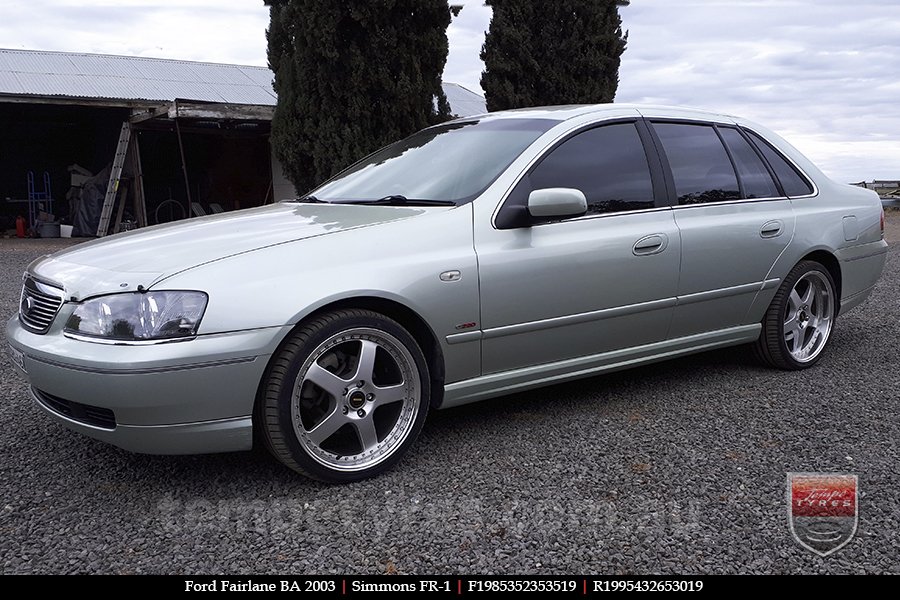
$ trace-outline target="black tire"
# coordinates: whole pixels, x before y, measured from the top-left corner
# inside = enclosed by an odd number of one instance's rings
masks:
[[[257,403],[255,426],[271,454],[288,467],[311,478],[332,483],[345,483],[375,476],[393,467],[414,443],[426,419],[431,397],[429,370],[425,357],[415,339],[396,321],[373,311],[357,309],[345,309],[322,314],[302,324],[288,337],[270,363]],[[341,397],[339,392],[330,394],[309,377],[314,368],[323,368],[320,359],[343,365],[329,372],[348,385]],[[371,380],[357,390],[356,377],[346,379],[347,367],[359,374],[363,368],[363,355],[367,342],[375,346],[371,360]],[[344,424],[320,443],[310,440],[319,425],[330,419]],[[386,405],[390,410],[375,403],[380,390],[400,390],[394,393],[405,398]],[[383,372],[394,378],[399,373],[401,383],[388,387],[376,387],[376,379]],[[352,446],[355,435],[358,451],[329,449],[326,444],[336,440]],[[325,413],[321,420],[307,429],[304,410]],[[397,411],[397,424],[384,435],[375,426],[390,424],[390,415]],[[377,443],[370,452],[365,446],[364,427]],[[350,351],[360,341],[355,367]],[[341,463],[355,456],[359,464]],[[371,403],[357,404],[364,401],[358,393]],[[297,380],[304,369],[304,380]],[[388,418],[379,420],[386,411]],[[313,395],[312,401],[303,394]]]
[[[800,370],[811,367],[819,361],[833,334],[839,298],[836,297],[836,287],[832,276],[826,267],[816,261],[804,260],[799,263],[789,272],[776,293],[762,321],[762,330],[760,336],[753,346],[755,355],[764,363],[772,367],[785,370]],[[814,356],[803,360],[798,360],[788,347],[785,329],[785,321],[791,309],[791,293],[801,280],[811,279],[819,279],[828,290],[828,306],[824,309],[829,315],[830,323],[824,336],[824,341],[818,346]]]

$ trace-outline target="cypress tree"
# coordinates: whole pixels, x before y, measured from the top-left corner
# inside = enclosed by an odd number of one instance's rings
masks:
[[[626,3],[621,0],[485,0],[494,12],[481,54],[486,66],[480,81],[485,92],[488,110],[492,111],[523,107],[564,104],[612,103],[617,89],[620,58],[626,47],[627,33],[623,33],[617,6]]]
[[[300,191],[309,190],[343,168],[384,145],[449,117],[449,107],[440,83],[448,51],[447,30],[451,17],[447,0],[343,0],[334,2],[319,0],[265,0],[270,7],[270,25],[267,33],[269,66],[275,74],[274,86],[278,99],[272,124],[271,144],[288,177]]]

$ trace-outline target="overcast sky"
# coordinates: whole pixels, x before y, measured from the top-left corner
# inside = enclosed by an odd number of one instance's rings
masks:
[[[633,0],[631,6],[620,10],[630,38],[621,69],[617,101],[681,105],[715,109],[757,120],[787,137],[830,175],[842,181],[900,177],[900,0],[701,0],[697,1]],[[260,65],[265,65],[265,31],[269,15],[261,0],[26,0],[0,0],[0,47],[107,53]],[[448,29],[451,51],[444,78],[478,91],[481,65],[478,55],[491,12],[479,2],[465,2],[466,7]]]

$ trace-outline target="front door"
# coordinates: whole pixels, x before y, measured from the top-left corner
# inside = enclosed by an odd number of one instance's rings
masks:
[[[506,228],[476,225],[475,238],[480,277],[483,374],[489,374],[582,357],[589,361],[592,355],[664,340],[671,320],[677,288],[680,256],[680,239],[671,208],[656,205],[650,165],[655,155],[646,153],[637,122],[616,122],[577,133],[552,149],[536,164],[511,193],[506,203],[524,205],[531,190],[551,188],[576,188],[584,193],[589,204],[586,216],[550,222],[532,222]]]

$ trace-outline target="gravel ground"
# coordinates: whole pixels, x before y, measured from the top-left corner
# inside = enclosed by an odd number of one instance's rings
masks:
[[[71,433],[40,415],[0,349],[0,573],[96,572],[107,573],[500,573],[900,573],[900,449],[898,298],[900,294],[900,252],[892,246],[884,277],[868,303],[839,320],[830,349],[817,368],[801,373],[776,372],[754,365],[742,348],[715,352],[432,414],[413,454],[386,476],[350,486],[326,486],[297,477],[260,452],[192,457],[151,457],[132,454]],[[820,559],[792,541],[786,522],[785,481],[787,471],[835,471],[858,473],[861,493],[859,530],[854,540],[836,555]],[[20,274],[30,259],[65,241],[0,240],[0,314],[11,314],[16,308]],[[900,213],[889,214],[889,239],[900,240]]]

